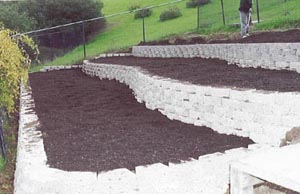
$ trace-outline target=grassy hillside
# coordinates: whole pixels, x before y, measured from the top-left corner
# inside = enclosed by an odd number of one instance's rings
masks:
[[[151,16],[145,19],[146,33],[146,41],[155,40],[172,35],[181,34],[188,32],[196,32],[197,24],[197,9],[185,8],[186,0],[172,5],[154,8]],[[99,34],[90,41],[87,46],[87,54],[89,58],[97,55],[101,53],[129,47],[142,41],[142,19],[134,19],[133,13],[129,14],[113,17],[107,19],[107,27],[105,31]],[[271,0],[259,0],[260,10],[260,15],[261,23],[256,25],[253,30],[283,28],[300,27],[300,5],[299,0]],[[224,0],[226,23],[225,28],[223,24],[220,0],[211,0],[210,4],[205,5],[200,8],[200,34],[209,34],[219,32],[239,31],[239,28],[233,28],[234,24],[239,23],[239,11],[238,13],[239,0]],[[128,6],[137,5],[143,7],[156,5],[172,1],[170,0],[101,0],[104,4],[104,14],[107,15],[128,11]],[[50,65],[73,64],[83,59],[83,47],[78,47],[64,56],[46,64]],[[159,22],[159,16],[162,11],[176,5],[182,11],[182,17],[176,19],[163,22]],[[257,20],[256,15],[256,7],[255,5],[253,16],[253,20]],[[41,67],[35,67],[32,70],[34,71]],[[257,0],[253,0],[255,4]]]

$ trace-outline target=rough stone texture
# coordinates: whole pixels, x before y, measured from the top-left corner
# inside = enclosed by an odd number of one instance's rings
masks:
[[[117,65],[101,64],[97,64],[85,61],[83,66],[83,70],[86,74],[99,77],[101,79],[115,79],[128,85],[134,91],[137,101],[144,102],[149,109],[157,109],[169,118],[196,125],[209,127],[221,133],[238,135],[250,138],[257,143],[267,144],[279,146],[287,131],[294,127],[299,126],[300,112],[299,114],[300,98],[299,92],[288,92],[284,93],[276,92],[268,92],[252,90],[238,90],[227,88],[220,88],[205,86],[194,85],[186,83],[182,83],[176,80],[151,75],[142,68]]]
[[[289,131],[286,133],[285,139],[282,140],[281,145],[281,146],[285,146],[287,145],[300,143],[300,127],[295,127],[293,128]]]
[[[189,58],[194,57],[213,58],[217,58],[225,60],[230,64],[236,64],[241,67],[260,67],[268,69],[276,69],[281,70],[283,69],[300,72],[300,43],[251,43],[246,44],[205,44],[189,45],[145,46],[134,46],[132,51],[134,56],[143,57],[160,57],[164,58],[179,57]]]

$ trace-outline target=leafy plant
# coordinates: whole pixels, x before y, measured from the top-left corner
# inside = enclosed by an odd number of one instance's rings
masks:
[[[25,31],[29,31],[35,28],[36,26],[36,20],[28,15],[28,13],[20,8],[19,4],[14,3],[12,4],[5,4],[2,6],[0,6],[0,21],[2,21],[3,25],[7,28],[23,32]]]
[[[103,7],[103,3],[101,1],[87,0],[53,0],[49,1],[45,0],[30,0],[24,1],[21,5],[28,13],[28,15],[36,19],[39,28],[42,28],[54,26],[82,20],[89,19],[102,16],[101,11]]]
[[[143,9],[136,11],[134,17],[135,19],[148,17],[151,16],[152,12],[152,10],[147,8],[143,8]]]
[[[199,4],[199,6],[207,4],[211,1],[209,0],[190,0],[186,3],[186,7],[189,8],[194,8],[198,6]]]
[[[103,3],[99,0],[50,0],[27,0],[25,1],[21,1],[21,6],[28,14],[28,15],[36,20],[38,28],[45,28],[79,21],[86,20],[103,16],[102,13]],[[82,43],[82,34],[83,24],[77,24],[79,25],[74,25],[61,29],[54,29],[46,33],[42,36],[38,36],[39,44],[46,47],[63,48],[67,48],[76,46]],[[99,20],[85,23],[85,35],[88,40],[94,35],[104,28],[105,24],[105,19],[99,19]]]
[[[20,82],[22,81],[26,83],[28,74],[28,70],[30,66],[32,58],[37,56],[38,52],[37,46],[34,43],[29,37],[22,35],[18,35],[14,32],[4,29],[0,31],[0,86],[0,117],[4,112],[13,113],[15,110],[15,102],[19,96]]]
[[[160,16],[160,21],[164,21],[176,18],[182,16],[182,14],[179,8],[174,6],[174,7],[169,8],[169,9],[162,12]]]

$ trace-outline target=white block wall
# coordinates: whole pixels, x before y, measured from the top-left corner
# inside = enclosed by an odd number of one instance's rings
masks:
[[[183,45],[151,46],[134,46],[132,52],[134,56],[143,57],[160,57],[164,58],[177,57],[191,58],[195,57],[210,58],[217,58],[225,60],[230,64],[234,63],[241,67],[260,67],[268,69],[285,69],[300,72],[300,43],[261,43],[257,44],[253,43],[252,44],[246,43],[248,44],[205,44],[187,45]]]
[[[133,67],[118,65],[98,64],[85,61],[82,68],[85,73],[91,76],[96,76],[102,79],[115,79],[128,85],[133,91],[138,102],[145,102],[147,108],[152,109],[157,109],[169,118],[192,124],[199,126],[207,126],[220,133],[229,134],[233,134],[246,137],[249,137],[257,143],[279,146],[281,139],[285,137],[285,133],[293,128],[300,125],[300,93],[296,92],[288,92],[284,93],[274,92],[268,92],[253,90],[237,90],[229,88],[218,88],[207,86],[194,85],[187,83],[182,83],[176,80],[155,76],[138,67]]]

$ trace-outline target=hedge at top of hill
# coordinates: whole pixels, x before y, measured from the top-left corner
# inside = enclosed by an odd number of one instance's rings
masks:
[[[147,8],[143,8],[143,9],[136,11],[135,12],[134,18],[136,19],[143,18],[151,16],[152,12],[152,10]]]
[[[74,22],[98,17],[102,16],[101,11],[103,7],[103,3],[101,1],[87,0],[50,0],[52,1],[46,0],[28,0],[21,3],[24,8],[28,13],[32,17],[36,19],[39,28],[44,28]]]
[[[179,8],[175,6],[174,7],[170,7],[170,8],[162,12],[160,16],[160,21],[164,21],[176,18],[182,16],[182,14]]]
[[[11,29],[22,32],[29,31],[35,28],[36,28],[37,24],[36,20],[32,17],[29,16],[28,12],[22,9],[22,7],[17,3],[12,3],[6,4],[8,3],[1,5],[0,6],[0,20],[3,24],[3,26],[9,29]]]
[[[25,0],[17,3],[9,4],[5,4],[5,6],[0,6],[0,21],[2,21],[5,27],[23,32],[26,31],[30,31],[36,29],[40,29],[85,20],[102,16],[103,3],[98,0],[32,0]],[[59,48],[68,48],[76,46],[83,42],[83,27],[80,23],[72,26],[48,31],[44,31],[41,33],[36,33],[32,34],[41,46]],[[105,25],[105,19],[95,21],[86,23],[85,26],[85,33],[86,39],[88,39],[99,32]]]

